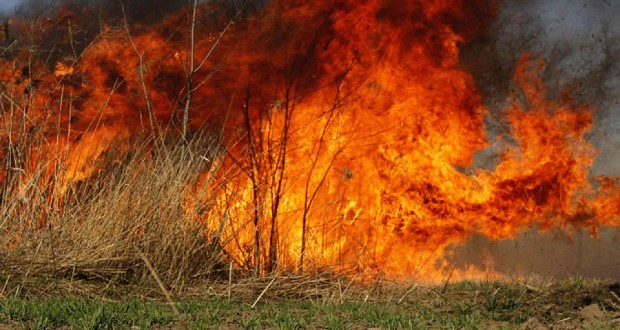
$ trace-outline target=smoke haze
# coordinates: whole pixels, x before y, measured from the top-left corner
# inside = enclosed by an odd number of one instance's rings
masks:
[[[595,114],[594,126],[587,138],[600,151],[592,170],[593,175],[620,175],[620,120],[620,63],[617,59],[620,49],[620,5],[618,1],[586,0],[555,1],[551,0],[531,0],[527,1],[505,1],[487,39],[463,50],[462,57],[463,65],[473,73],[492,113],[487,125],[491,141],[509,129],[500,120],[506,98],[512,87],[511,76],[517,62],[524,51],[530,52],[533,58],[542,57],[545,62],[544,78],[552,97],[559,97],[565,93],[577,102],[593,106]],[[478,166],[492,165],[496,158],[495,150],[484,150],[478,157]]]
[[[463,50],[461,58],[464,66],[473,72],[490,112],[487,122],[487,130],[492,146],[477,155],[475,166],[492,167],[497,163],[501,146],[507,141],[492,143],[509,130],[509,125],[501,122],[507,96],[514,87],[510,78],[517,62],[523,51],[529,51],[534,59],[539,55],[546,61],[543,77],[553,98],[566,93],[577,101],[594,107],[594,125],[587,137],[599,152],[591,171],[592,177],[599,175],[620,175],[620,78],[620,19],[620,2],[600,0],[531,0],[526,1],[505,1],[488,38]],[[504,274],[519,276],[539,275],[544,277],[563,278],[577,276],[592,278],[620,278],[620,254],[617,247],[620,242],[620,231],[616,228],[601,228],[597,239],[592,238],[587,230],[578,230],[568,233],[560,230],[542,233],[535,229],[522,233],[513,239],[490,240],[479,235],[470,238],[465,244],[451,247],[451,261],[457,269],[465,269],[472,265],[482,270],[489,268]]]
[[[122,9],[120,1],[112,0],[5,0],[0,3],[0,12],[25,17],[29,17],[47,14],[62,5],[79,6],[93,8],[103,11],[109,18],[122,16]],[[127,0],[122,2],[125,8],[127,16],[134,21],[152,21],[163,18],[166,15],[179,9],[188,3],[184,0]]]

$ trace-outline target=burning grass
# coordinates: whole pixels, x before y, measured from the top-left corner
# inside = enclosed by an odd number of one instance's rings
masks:
[[[11,38],[2,39],[0,138],[3,167],[0,171],[0,263],[13,275],[67,279],[97,279],[111,283],[140,285],[152,281],[169,297],[197,279],[241,273],[255,277],[294,274],[302,276],[332,272],[368,283],[384,277],[439,283],[442,279],[491,278],[474,267],[459,271],[447,260],[446,248],[479,234],[491,240],[511,238],[528,229],[590,229],[594,237],[600,225],[618,226],[620,187],[616,178],[607,178],[594,185],[589,173],[597,152],[586,137],[595,122],[592,108],[566,99],[552,99],[543,78],[544,60],[524,54],[515,69],[513,87],[502,114],[493,113],[477,90],[474,77],[460,64],[460,48],[482,39],[497,10],[495,1],[411,2],[328,0],[318,7],[299,0],[276,0],[261,4],[249,2],[231,12],[228,2],[197,3],[149,24],[103,19],[99,30],[77,5],[59,8],[42,22],[11,19]],[[475,155],[486,150],[493,151],[496,164],[475,164]],[[496,132],[488,132],[486,122],[492,116],[502,123]]]
[[[157,143],[153,141],[136,142],[131,152],[120,157],[112,152],[96,162],[107,161],[97,174],[85,180],[67,183],[61,190],[58,184],[65,170],[53,169],[56,174],[51,182],[44,182],[45,174],[51,169],[42,167],[25,182],[19,177],[5,185],[0,211],[3,216],[0,254],[2,267],[10,273],[38,276],[43,274],[68,278],[98,278],[113,282],[140,283],[154,275],[172,287],[179,287],[192,278],[208,275],[218,263],[222,262],[219,246],[211,233],[185,210],[187,184],[197,182],[199,175],[207,185],[205,173],[215,173],[217,165],[212,161],[218,152],[216,143],[205,138],[195,138],[189,142]],[[210,189],[194,190],[194,196],[209,199]]]
[[[594,236],[599,225],[617,226],[620,191],[617,178],[604,179],[594,186],[588,175],[597,152],[585,137],[594,123],[592,108],[565,100],[550,100],[542,77],[544,62],[524,55],[514,71],[514,92],[501,116],[501,137],[495,142],[488,139],[484,119],[491,115],[478,92],[472,75],[460,66],[459,48],[482,37],[496,10],[494,1],[415,2],[330,0],[317,7],[298,0],[276,0],[225,16],[225,1],[199,5],[171,14],[153,24],[102,24],[100,33],[69,5],[42,22],[10,21],[23,38],[1,40],[0,134],[2,165],[0,172],[0,323],[33,327],[195,326],[311,328],[530,327],[617,327],[620,308],[619,283],[572,281],[452,282],[466,278],[486,278],[477,268],[459,275],[443,256],[445,248],[479,234],[491,239],[507,239],[528,228],[591,229]],[[472,169],[476,152],[497,148],[497,165]],[[410,285],[386,279],[421,280]],[[442,286],[418,286],[423,279]]]

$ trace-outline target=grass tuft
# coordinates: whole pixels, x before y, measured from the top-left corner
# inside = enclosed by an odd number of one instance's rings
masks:
[[[119,160],[110,151],[104,169],[84,180],[64,181],[63,189],[59,190],[60,180],[68,176],[57,175],[53,182],[44,182],[46,168],[38,168],[31,177],[32,184],[27,185],[16,179],[4,187],[4,197],[22,189],[23,199],[10,198],[0,201],[0,212],[6,216],[0,227],[3,233],[0,237],[0,262],[3,268],[15,276],[28,277],[54,276],[69,279],[73,282],[88,279],[124,284],[131,283],[138,285],[160,279],[169,291],[180,290],[187,283],[199,277],[209,275],[222,261],[221,249],[213,241],[206,227],[195,220],[187,209],[188,203],[202,206],[201,212],[215,212],[206,204],[212,196],[210,190],[195,186],[196,181],[208,186],[217,173],[217,165],[212,161],[218,153],[214,143],[205,138],[196,138],[188,143],[180,142],[170,144],[139,142]],[[187,194],[188,186],[197,190]]]

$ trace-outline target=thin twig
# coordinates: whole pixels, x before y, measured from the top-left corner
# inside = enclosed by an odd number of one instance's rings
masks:
[[[407,296],[409,294],[415,290],[418,286],[418,283],[415,283],[410,289],[406,291],[404,295],[399,299],[397,303],[400,304]]]
[[[8,274],[3,287],[2,291],[0,293],[1,298],[4,299],[6,298],[4,294],[5,291],[8,285],[9,281],[9,279],[12,277],[10,276],[12,275]]]
[[[448,278],[447,278],[445,283],[443,287],[441,292],[442,294],[446,292],[447,287],[450,281],[455,269],[455,267],[452,267],[451,272],[449,274]]]
[[[269,284],[268,284],[257,298],[255,302],[251,305],[252,310],[253,309],[265,293],[270,287],[274,282],[276,278],[277,277],[273,277]]]
[[[228,298],[228,300],[230,300],[232,287],[232,274],[233,266],[231,261],[229,264],[229,277],[228,290],[227,294]]]
[[[161,290],[165,296],[167,301],[173,310],[175,316],[180,317],[181,315],[174,302],[169,292],[165,287],[163,282],[150,262],[146,255],[136,248],[135,248],[137,252],[151,273],[151,274],[157,283]]]
[[[136,44],[130,31],[128,22],[125,10],[124,2],[122,1],[120,2],[123,16],[124,24],[125,29],[130,43],[135,53],[139,60],[139,79],[142,90],[148,113],[149,117],[149,121],[152,131],[152,132],[156,132],[156,124],[154,116],[151,102],[149,92],[145,82],[145,72],[144,53],[141,53]],[[142,121],[141,124],[142,127]]]

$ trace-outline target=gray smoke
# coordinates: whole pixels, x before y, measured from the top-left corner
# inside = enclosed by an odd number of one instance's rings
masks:
[[[599,154],[591,171],[592,175],[620,175],[620,18],[620,0],[528,0],[510,1],[506,0],[486,39],[463,50],[462,64],[472,71],[491,113],[487,121],[487,131],[491,142],[501,133],[506,133],[509,128],[501,119],[506,99],[511,87],[511,78],[515,65],[524,51],[530,52],[533,58],[543,56],[546,66],[542,77],[550,89],[550,97],[557,97],[561,91],[569,90],[577,103],[592,105],[595,112],[594,126],[586,138],[598,149]],[[592,278],[620,278],[620,272],[620,230],[616,228],[600,228],[600,239],[589,238],[588,230],[577,230],[572,235],[561,231],[542,233],[535,229],[519,234],[516,239],[490,240],[478,235],[461,245],[453,245],[449,251],[449,261],[458,269],[464,269],[472,265],[484,270],[490,261],[494,270],[504,274],[523,276],[536,274],[547,277],[562,278],[576,276]],[[496,145],[477,154],[476,166],[490,168],[498,162],[498,151]]]
[[[122,8],[121,3],[124,5],[127,16],[133,20],[144,21],[151,21],[159,19],[172,12],[178,10],[182,7],[188,4],[188,0],[81,0],[2,0],[0,7],[0,11],[7,15],[15,15],[28,18],[31,17],[37,17],[48,12],[53,11],[60,6],[64,5],[75,6],[92,10],[98,10],[104,13],[111,18],[122,17]]]
[[[488,121],[490,139],[507,129],[501,122],[501,112],[511,84],[511,76],[515,65],[524,51],[530,52],[533,58],[541,55],[547,65],[543,76],[552,97],[568,90],[578,103],[591,105],[595,110],[595,125],[587,137],[600,152],[592,171],[592,175],[620,175],[620,19],[620,1],[602,0],[524,0],[520,1],[505,1],[487,39],[463,50],[462,63],[473,72],[482,93],[493,114]],[[493,150],[485,150],[478,158],[478,167],[495,160]]]
[[[21,4],[22,0],[5,0],[1,2],[0,3],[0,13],[9,13],[13,12],[18,5]]]
[[[577,100],[594,106],[597,112],[595,126],[589,137],[590,141],[599,149],[600,153],[593,171],[595,174],[620,175],[620,19],[620,2],[608,0],[574,0],[568,1],[536,0],[522,6],[509,3],[499,18],[507,23],[499,34],[498,43],[502,46],[501,53],[513,52],[509,45],[516,40],[526,40],[527,49],[546,58],[547,67],[545,78],[555,89],[570,85],[575,86]],[[525,28],[520,27],[525,22]]]
[[[595,239],[590,237],[588,230],[577,231],[571,235],[558,231],[542,233],[535,230],[530,230],[521,234],[515,239],[491,240],[479,235],[473,237],[464,244],[451,246],[447,249],[448,260],[455,269],[465,270],[472,265],[480,270],[491,270],[509,276],[523,277],[538,276],[544,278],[562,279],[580,276],[586,278],[620,278],[620,253],[617,248],[620,241],[620,230],[613,228],[601,228],[599,237]]]

